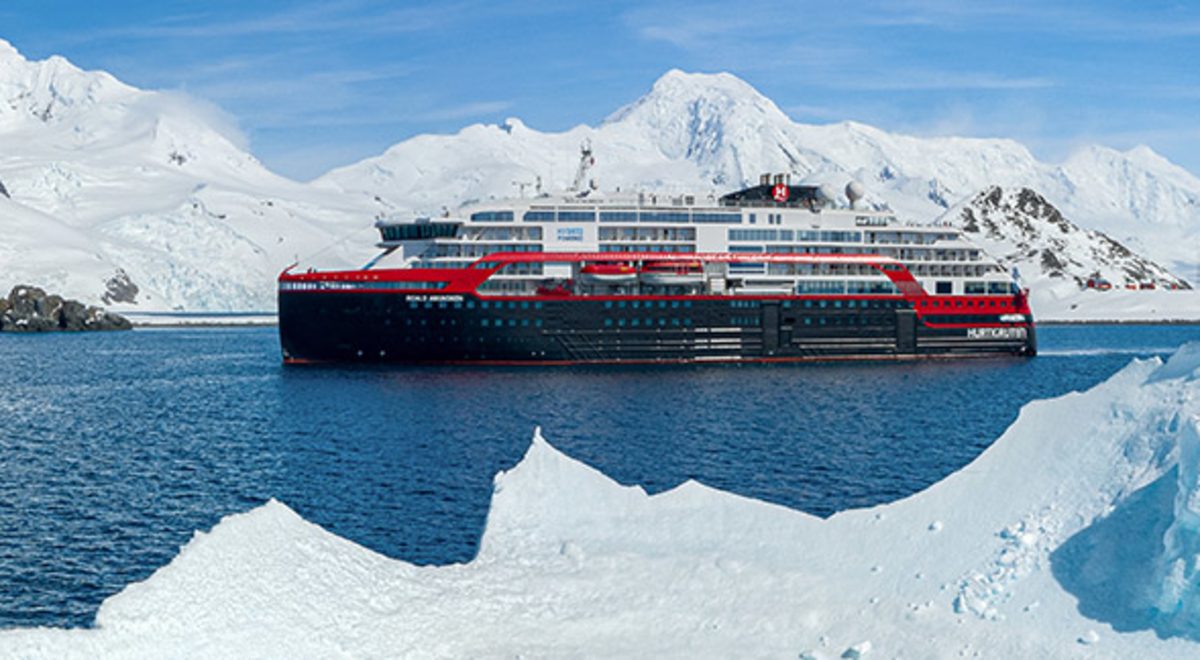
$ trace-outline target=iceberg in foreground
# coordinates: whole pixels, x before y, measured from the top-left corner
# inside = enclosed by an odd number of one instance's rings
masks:
[[[384,557],[309,524],[278,501],[224,520],[208,533],[197,533],[172,563],[103,603],[93,630],[19,630],[0,633],[0,658],[261,657],[285,658],[500,657],[920,657],[1178,658],[1200,655],[1200,344],[1188,344],[1168,360],[1138,360],[1088,392],[1028,404],[1010,429],[972,464],[923,492],[894,503],[822,519],[689,483],[655,496],[620,484],[556,451],[538,433],[522,463],[499,476],[479,556],[463,566],[418,567]]]

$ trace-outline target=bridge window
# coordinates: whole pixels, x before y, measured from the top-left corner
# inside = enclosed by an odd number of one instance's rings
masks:
[[[383,241],[391,241],[425,240],[435,238],[451,238],[456,235],[459,225],[455,223],[410,223],[408,224],[390,225],[378,227]]]

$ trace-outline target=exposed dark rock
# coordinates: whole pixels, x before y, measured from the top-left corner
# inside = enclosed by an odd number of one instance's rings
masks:
[[[4,185],[2,181],[0,181],[0,194],[7,198],[12,198],[9,192]]]
[[[971,233],[977,233],[980,231],[978,222],[973,211],[970,207],[965,207],[962,212],[962,227],[964,231]]]
[[[1032,265],[1049,276],[1072,279],[1082,287],[1090,280],[1106,279],[1118,286],[1190,289],[1190,284],[1159,265],[1139,255],[1101,232],[1081,229],[1067,218],[1050,202],[1034,190],[1023,188],[1006,193],[999,186],[991,186],[962,207],[956,220],[965,233],[994,243],[993,250],[1005,266]]]
[[[136,304],[136,297],[139,292],[139,288],[123,269],[118,269],[114,276],[105,282],[106,290],[101,299],[105,304],[126,303]]]
[[[15,332],[88,331],[95,330],[129,330],[132,326],[127,319],[98,307],[87,306],[77,301],[64,299],[56,295],[48,294],[40,288],[18,285],[12,289],[7,298],[0,298],[0,331]]]
[[[1051,250],[1047,249],[1042,251],[1041,260],[1041,265],[1045,271],[1053,275],[1060,275],[1067,267]]]

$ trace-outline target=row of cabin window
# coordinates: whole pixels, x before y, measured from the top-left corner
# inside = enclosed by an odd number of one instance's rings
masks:
[[[415,325],[424,326],[429,324],[427,319],[418,319],[415,324],[413,319],[409,317],[406,321],[406,325],[411,326]],[[444,326],[449,325],[453,326],[457,325],[457,319],[450,319],[448,324],[446,318],[440,319],[439,325]],[[390,319],[386,324],[390,326]]]
[[[696,237],[696,228],[658,228],[636,227],[600,227],[597,238],[601,241],[614,241],[618,240],[631,241],[694,241]]]
[[[479,309],[521,309],[525,310],[532,309],[538,310],[543,308],[543,303],[539,301],[485,301],[479,301]],[[472,300],[451,302],[443,301],[427,301],[423,302],[409,301],[409,309],[415,309],[421,308],[428,309],[436,308],[441,309],[476,309],[476,301]]]
[[[600,245],[599,251],[608,253],[615,252],[653,252],[676,253],[693,253],[697,251],[695,245],[681,244],[630,244],[613,243]]]
[[[433,282],[423,282],[401,281],[392,282],[384,281],[289,281],[280,283],[280,289],[286,291],[292,291],[335,290],[339,291],[356,290],[379,290],[383,289],[398,290],[424,290],[444,288],[448,283],[443,281]]]
[[[891,317],[877,317],[850,315],[836,315],[832,316],[807,316],[796,322],[805,326],[822,326],[831,325],[835,326],[882,325],[884,321]]]
[[[782,214],[767,214],[767,224],[773,225],[782,224]],[[757,224],[757,213],[750,213],[747,217],[748,224]]]
[[[937,301],[939,300],[927,301],[922,300],[920,304],[923,307],[967,307],[976,307],[977,301],[971,300],[964,301],[962,300],[955,300],[952,305],[951,301]],[[1007,300],[994,300],[978,301],[978,305],[981,307],[987,306],[992,307],[1003,307],[1007,306]]]
[[[544,264],[540,262],[513,262],[503,266],[497,273],[504,275],[544,275]],[[420,260],[413,263],[413,268],[420,269],[463,270],[470,266],[470,262],[464,261],[434,261]],[[458,256],[456,257],[433,257],[435,258],[456,259],[460,260],[474,258],[467,256]],[[387,287],[358,286],[345,288],[385,288]],[[495,262],[481,264],[485,268],[489,268],[495,265]],[[409,287],[404,286],[395,288],[423,288],[421,287]]]
[[[655,222],[685,224],[689,223],[710,224],[740,224],[742,220],[741,214],[676,211],[600,211],[598,217],[600,222],[639,222],[648,223]],[[523,213],[522,220],[526,222],[595,222],[598,214],[594,211],[560,210],[531,210]],[[509,222],[514,220],[512,211],[484,212],[472,214],[471,219],[478,222]]]
[[[851,254],[881,254],[883,250],[853,246],[844,247],[828,245],[792,244],[780,244],[776,245],[729,245],[729,252],[755,254],[761,253],[776,254],[799,254],[828,255]]]
[[[616,319],[608,318],[604,318],[604,327],[668,327],[688,327],[692,326],[692,318],[686,318],[674,317],[672,318],[660,318],[656,319],[648,318],[644,319],[634,318],[630,319],[620,318]]]
[[[872,232],[867,232],[867,242],[883,244],[907,244],[928,245],[944,240],[948,241],[956,239],[958,235],[951,233],[902,232]]]
[[[925,279],[939,277],[985,277],[989,274],[998,270],[997,265],[980,262],[973,264],[909,264],[909,271],[914,277]]]
[[[606,300],[603,305],[607,309],[617,308],[618,309],[625,309],[628,302],[628,307],[634,309],[642,308],[647,309],[655,308],[656,304],[659,309],[665,309],[692,308],[692,301],[688,300],[654,301],[650,300],[644,301],[634,300],[630,301],[620,300],[616,301]]]
[[[466,258],[477,258],[496,253],[515,252],[519,253],[530,252],[543,252],[543,244],[533,243],[524,244],[514,243],[489,244],[485,243],[455,243],[435,245],[422,255],[423,258],[455,257]]]
[[[856,281],[797,281],[793,289],[797,295],[838,295],[851,294],[874,295],[898,295],[899,291],[890,280]],[[818,274],[826,275],[853,274],[863,275],[870,273],[858,272],[818,272],[814,269],[808,269],[804,272],[787,272],[781,269],[774,269],[775,263],[769,270],[762,264],[729,263],[729,275],[761,275],[765,274],[790,276]],[[857,268],[853,264],[846,268]],[[869,266],[863,269],[870,271]]]
[[[478,287],[476,291],[505,295],[527,295],[534,292],[536,284],[526,280],[489,279]]]
[[[785,300],[782,305],[784,309],[798,308],[821,309],[900,309],[908,308],[909,304],[902,299],[890,300],[854,300],[826,299],[810,300],[801,301]],[[628,307],[635,309],[640,307],[650,309],[656,306],[661,309],[672,308],[692,308],[692,301],[687,300],[657,301],[642,301],[634,300],[629,302]],[[730,300],[730,308],[759,308],[762,302],[758,300]],[[628,302],[623,300],[615,301],[608,300],[603,306],[607,309],[625,309]]]
[[[1018,292],[1018,288],[1016,284],[1012,282],[975,282],[969,281],[964,284],[964,293],[970,295],[992,294],[993,295],[1014,294]]]
[[[901,299],[887,300],[859,300],[822,299],[818,300],[812,300],[796,301],[795,307],[811,308],[854,309],[905,309],[910,306],[907,301]],[[784,308],[792,308],[792,301],[785,301]]]
[[[801,301],[785,300],[782,306],[786,309],[796,308],[869,309],[898,309],[908,307],[907,302],[903,300],[852,300],[828,299],[810,300]],[[667,309],[692,308],[693,300],[630,300],[605,300],[604,309]],[[478,303],[479,309],[539,310],[543,309],[543,301],[484,301]],[[409,309],[475,309],[477,305],[475,300],[453,302],[441,301],[409,302]],[[761,300],[730,300],[730,308],[757,308],[761,306]],[[938,306],[938,301],[933,301],[933,306]],[[995,307],[996,301],[989,301]]]
[[[850,242],[855,243],[861,243],[863,236],[861,232],[851,231],[823,230],[760,229],[729,229],[728,234],[728,240],[736,242],[747,241],[796,241],[808,243]]]
[[[797,294],[829,295],[852,294],[883,295],[895,295],[899,293],[894,284],[888,280],[876,281],[801,281],[796,283],[796,290]]]
[[[508,327],[540,327],[544,324],[542,319],[531,319],[526,318],[522,319],[481,319],[480,323],[481,327],[494,327],[498,328],[507,326]]]
[[[543,232],[541,227],[534,226],[530,227],[519,226],[511,227],[462,228],[459,236],[466,241],[507,241],[512,240],[541,241],[543,237]]]

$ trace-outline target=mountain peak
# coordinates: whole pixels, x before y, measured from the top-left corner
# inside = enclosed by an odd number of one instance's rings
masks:
[[[98,106],[127,100],[139,92],[101,71],[84,71],[63,57],[55,55],[41,61],[29,61],[8,42],[0,40],[0,103],[0,117],[8,116],[8,128],[18,128],[26,122],[45,124],[59,123],[69,116],[86,123],[92,110]]]
[[[1118,163],[1133,163],[1146,168],[1158,171],[1174,171],[1182,169],[1146,145],[1139,145],[1124,151],[1101,145],[1095,144],[1084,147],[1073,154],[1067,162]]]
[[[693,115],[703,110],[710,116],[718,115],[729,117],[735,113],[746,115],[758,115],[762,119],[787,121],[786,117],[773,102],[743,80],[729,73],[689,73],[673,68],[657,80],[649,93],[636,101],[620,109],[605,120],[606,124],[638,119],[655,124],[669,123],[672,117]]]
[[[1173,174],[1177,176],[1194,177],[1191,173],[1180,167],[1146,145],[1140,145],[1124,152],[1124,156],[1130,161],[1148,169],[1154,171]]]
[[[647,95],[613,113],[601,126],[602,130],[641,135],[669,159],[690,161],[698,166],[705,179],[716,185],[729,186],[740,185],[759,173],[744,171],[736,156],[750,148],[771,153],[760,160],[780,171],[786,170],[791,159],[775,146],[791,142],[784,136],[793,124],[775,104],[747,83],[728,73],[705,74],[689,73],[674,69],[661,76]]]
[[[0,63],[4,63],[13,60],[19,60],[24,61],[25,59],[17,49],[9,42],[1,38],[0,39]]]
[[[651,94],[693,95],[698,94],[726,94],[747,99],[770,101],[750,85],[738,77],[726,72],[708,73],[690,73],[677,69],[671,69],[660,77],[653,85]]]

